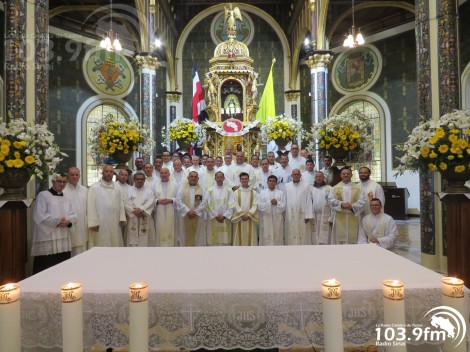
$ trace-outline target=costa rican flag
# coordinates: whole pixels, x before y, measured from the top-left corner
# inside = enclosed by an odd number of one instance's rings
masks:
[[[201,84],[199,78],[195,64],[193,64],[193,87],[192,110],[192,120],[197,123],[202,123],[205,119],[205,111],[206,105],[205,101],[204,92]]]

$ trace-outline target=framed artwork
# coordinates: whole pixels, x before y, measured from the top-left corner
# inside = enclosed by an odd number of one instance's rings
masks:
[[[134,80],[134,73],[130,62],[122,55],[99,48],[96,48],[88,51],[84,58],[83,65],[83,71],[87,82],[92,89],[99,95],[106,95],[121,98],[127,96],[133,88]]]
[[[333,66],[333,77],[332,82],[337,91],[338,91],[344,94],[370,89],[377,80],[380,75],[382,67],[382,58],[380,53],[377,48],[371,45],[364,45],[344,52],[338,57]]]
[[[243,43],[248,46],[251,42],[253,38],[254,34],[254,28],[252,19],[248,16],[246,12],[241,11],[243,22],[237,22],[237,40]],[[222,12],[215,16],[211,24],[210,30],[211,38],[215,45],[217,45],[227,40],[226,31],[226,24],[224,21],[225,14],[226,13]]]

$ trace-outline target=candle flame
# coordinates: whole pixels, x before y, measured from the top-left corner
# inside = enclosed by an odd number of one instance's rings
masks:
[[[399,286],[399,281],[397,280],[393,280],[391,283],[392,286]]]
[[[5,287],[6,290],[10,290],[14,289],[15,286],[12,284],[6,284]]]
[[[457,278],[453,277],[450,278],[450,283],[453,284],[457,284],[459,281]]]
[[[336,282],[336,279],[333,278],[333,279],[328,280],[328,284],[332,285],[336,284],[337,280]]]

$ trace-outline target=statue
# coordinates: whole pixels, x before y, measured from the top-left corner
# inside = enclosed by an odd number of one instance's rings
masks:
[[[217,75],[212,73],[207,73],[206,76],[207,93],[206,95],[208,98],[208,104],[210,105],[217,104],[217,88],[219,83],[219,79]]]
[[[237,27],[236,24],[237,19],[243,22],[242,16],[240,11],[238,7],[232,8],[232,4],[229,4],[229,8],[225,7],[225,22],[227,22],[227,31],[236,32]]]
[[[257,88],[258,83],[257,82],[258,77],[258,73],[254,72],[252,72],[249,77],[247,86],[248,86],[250,94],[251,102],[254,102],[256,97],[258,93]]]

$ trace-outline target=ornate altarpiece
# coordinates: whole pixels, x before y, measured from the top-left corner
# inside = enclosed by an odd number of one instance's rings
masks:
[[[259,136],[259,127],[256,120],[256,114],[258,107],[256,102],[258,73],[253,70],[253,60],[250,56],[248,48],[243,42],[237,41],[236,21],[242,19],[239,8],[230,6],[225,9],[225,21],[227,25],[227,40],[219,44],[215,49],[213,58],[209,60],[209,71],[205,75],[206,102],[207,104],[206,111],[208,115],[207,128],[208,140],[205,144],[203,152],[214,155],[224,155],[226,147],[232,147],[234,151],[241,150],[247,155],[259,154],[261,146],[261,140]]]

